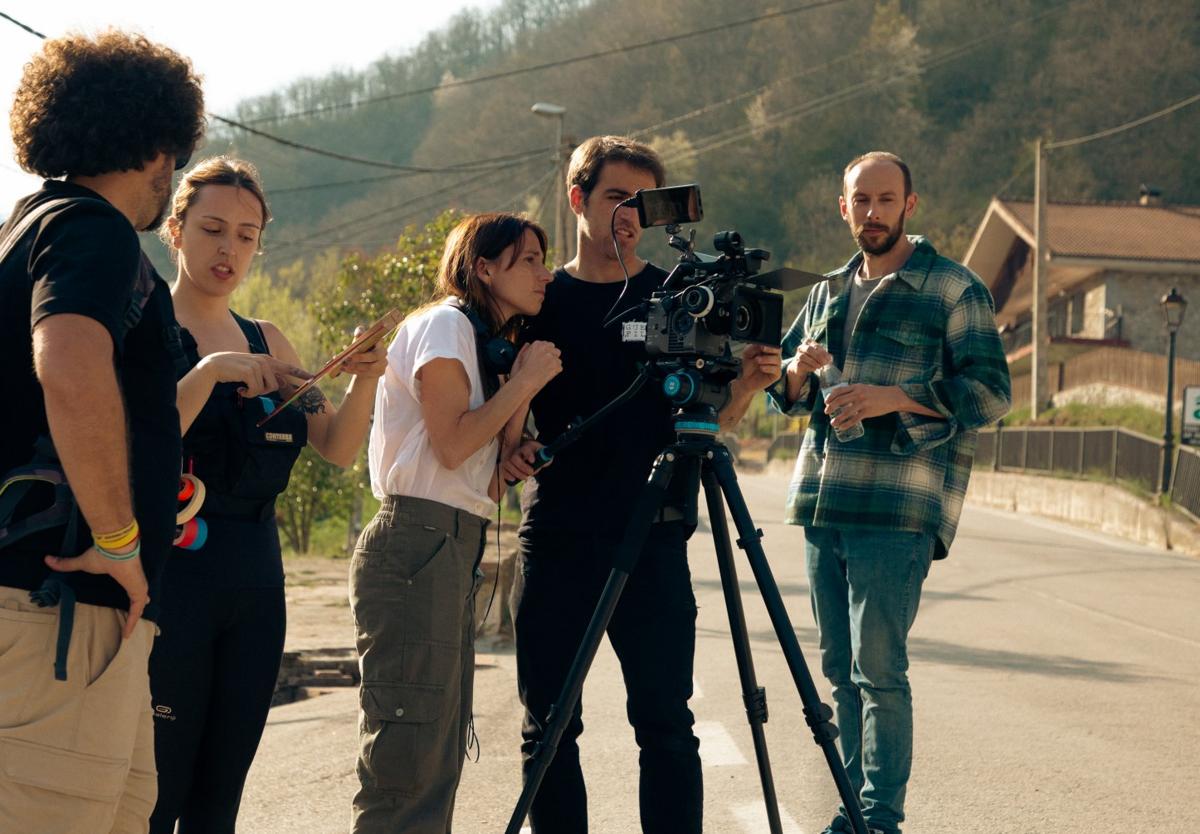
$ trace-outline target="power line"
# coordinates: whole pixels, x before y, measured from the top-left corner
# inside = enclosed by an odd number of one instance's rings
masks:
[[[4,12],[0,12],[0,16],[22,29],[42,39],[47,39],[46,35],[17,20]]]
[[[404,165],[345,154],[295,141],[258,130],[242,122],[210,112],[207,112],[208,118],[283,146],[342,161],[402,172],[408,174],[450,173],[454,172],[476,170],[482,167],[492,167],[489,163],[495,160],[486,160],[440,167]],[[1,16],[26,31],[44,40],[48,37],[4,13],[0,12]],[[525,153],[531,156],[543,153],[543,149]]]
[[[637,138],[691,119],[750,96],[758,95],[777,85],[800,78],[831,67],[858,56],[852,53],[844,54],[824,63],[808,67],[797,73],[777,79],[758,87],[703,106],[650,126],[627,133],[630,138]]]
[[[369,184],[394,180],[399,178],[420,175],[408,172],[378,176],[336,181],[276,189],[272,189],[272,196],[332,188],[349,185]],[[474,164],[485,163],[496,163],[528,160],[547,153],[553,149],[548,147],[540,149],[479,160]],[[448,171],[439,171],[436,173],[458,173],[459,169]]]
[[[758,124],[719,131],[704,138],[690,149],[664,160],[669,163],[695,157],[746,138],[760,131],[780,127],[798,118],[824,110],[874,91],[881,84],[889,84],[910,77],[958,58],[983,44],[1021,25],[1033,22],[1059,11],[1069,3],[1065,3],[1020,20],[960,45],[924,62],[905,73],[895,75],[881,81],[874,78],[864,80],[782,111]],[[319,236],[357,224],[371,217],[401,209],[422,200],[451,190],[463,182],[450,186],[371,215],[361,216],[317,232],[313,236]],[[510,205],[541,186],[545,178],[540,178],[535,182],[501,205]],[[764,88],[760,87],[729,99],[700,108],[701,111],[759,91]],[[814,71],[836,64],[839,58],[806,71]],[[641,134],[673,121],[668,120],[661,125],[644,128],[636,133]],[[359,231],[366,231],[380,224],[370,223]],[[694,112],[674,118],[681,119],[697,113]]]
[[[657,46],[677,41],[730,30],[730,29],[844,3],[850,0],[817,0],[817,2],[770,12],[721,24],[624,46],[522,68],[461,80],[409,91],[348,102],[340,102],[290,114],[253,119],[249,123],[210,113],[211,118],[226,125],[279,144],[334,159],[386,169],[425,172],[413,166],[406,166],[349,155],[301,143],[254,128],[251,124],[275,122],[321,113],[355,108],[367,104],[389,101],[429,92],[460,87],[568,65]]]
[[[357,225],[355,233],[370,233],[389,224],[398,224],[422,212],[425,208],[416,206],[449,191],[454,191],[458,198],[465,198],[491,186],[496,172],[489,172],[457,182],[433,192],[415,197],[383,210],[360,216],[338,225],[342,227]],[[352,243],[343,239],[324,242],[296,242],[301,252],[341,245],[365,246],[390,242],[371,239],[357,239]],[[492,210],[503,210],[526,196],[548,180],[553,183],[557,168],[553,168],[524,189],[501,202]],[[378,218],[369,222],[361,222],[373,217]],[[469,188],[461,188],[469,184],[474,184]],[[327,233],[334,227],[322,230]],[[385,214],[394,215],[387,217],[381,217]]]
[[[850,0],[819,0],[811,3],[773,11],[750,17],[628,45],[534,65],[400,92],[350,101],[323,105],[292,113],[263,117],[251,120],[252,124],[276,122],[341,110],[354,109],[362,106],[514,77],[519,75],[551,69],[662,45],[757,23],[842,4]]]
[[[1048,150],[1070,147],[1109,137],[1150,122],[1200,101],[1200,92],[1148,115],[1119,125],[1084,136],[1072,139],[1045,143],[1043,147]]]
[[[427,194],[420,195],[384,210],[360,216],[338,225],[342,228],[357,224],[356,233],[372,233],[388,224],[398,224],[425,209],[414,207],[449,191],[455,191],[460,200],[490,186],[492,182],[485,182],[493,172],[484,175],[461,181]],[[391,243],[394,239],[356,238],[353,242],[343,239],[323,241],[285,241],[284,245],[292,246],[288,253],[294,255],[336,246],[367,246]],[[552,194],[558,167],[552,169],[521,190],[495,205],[494,211],[506,210],[549,181],[548,193]],[[461,186],[475,182],[473,187],[461,191]],[[370,217],[378,217],[375,221],[362,223]],[[337,227],[330,227],[322,231],[328,233]],[[389,217],[379,217],[384,214],[397,215]]]
[[[805,76],[837,64],[853,56],[842,56],[736,95],[628,134],[632,137],[637,137],[696,116],[745,97],[759,93],[774,85]],[[311,237],[320,237],[383,214],[406,208],[416,203],[452,190],[458,186],[474,181],[472,178],[406,201],[381,211],[359,216],[313,233]],[[501,202],[495,210],[501,210],[513,205],[543,185],[547,179],[553,180],[556,170],[552,170],[519,192]],[[299,245],[303,248],[324,248],[338,244],[338,240],[322,243],[311,241],[305,242],[296,241],[283,243]],[[392,179],[399,175],[387,175],[382,177],[347,182],[369,182]],[[357,231],[369,231],[381,224],[371,223]],[[278,194],[302,189],[276,189],[271,193]],[[479,191],[481,186],[461,193],[460,197]],[[361,245],[367,245],[378,241],[366,241]],[[320,184],[312,188],[326,187]]]
[[[557,216],[550,214],[554,211],[553,204],[553,198],[557,182],[558,169],[556,165],[551,171],[546,186],[537,198],[537,221],[544,228],[550,227],[551,223],[557,223]],[[513,201],[511,211],[520,211],[523,207],[517,202]],[[549,215],[551,222],[546,222]]]
[[[458,164],[449,166],[435,167],[405,165],[344,154],[298,142],[261,131],[241,122],[215,114],[209,113],[210,118],[254,135],[282,145],[333,159],[392,170],[400,171],[410,174],[443,173],[476,170],[484,164],[480,162]],[[532,153],[540,154],[545,152],[540,149]]]
[[[424,195],[409,201],[409,205],[405,206],[408,210],[399,215],[399,219],[406,219],[426,210],[426,206],[416,207],[419,203],[427,203],[430,199],[448,191],[455,191],[455,198],[461,199],[479,192],[494,185],[495,181],[494,174],[503,172],[489,172],[489,173],[462,181],[439,191]],[[366,224],[362,228],[368,231],[374,228],[379,228],[389,223],[397,222],[396,218],[390,219],[385,218],[374,222]],[[470,189],[461,187],[466,185],[471,185]]]
[[[553,190],[558,169],[556,166],[525,188],[497,204],[493,211],[501,211],[518,205],[520,201],[544,184],[549,183],[546,191],[547,197],[540,203],[539,212],[548,202],[548,198],[553,195]]]
[[[281,121],[321,113],[356,108],[365,104],[395,100],[419,94],[471,85],[602,58],[714,33],[755,23],[842,4],[850,0],[819,0],[813,3],[765,13],[747,18],[629,45],[479,77],[448,82],[424,88],[349,102],[339,102],[289,114],[253,119],[249,123],[210,113],[211,118],[226,125],[279,144],[334,159],[395,170],[412,170],[414,166],[405,166],[348,155],[300,143],[251,127],[251,123],[256,124]]]
[[[487,181],[498,175],[527,165],[530,160],[520,161],[503,168],[485,171],[447,185],[433,191],[410,198],[388,207],[372,211],[314,231],[305,235],[303,240],[279,241],[277,245],[312,247],[318,242],[313,239],[323,237],[353,226],[360,226],[359,231],[368,231],[386,222],[396,222],[388,216],[422,202],[468,185]],[[338,245],[336,240],[323,244],[320,248],[329,245]],[[461,192],[460,197],[473,192]]]
[[[922,63],[903,73],[892,75],[883,79],[869,78],[828,94],[782,111],[758,124],[738,127],[712,134],[686,151],[681,152],[664,161],[669,162],[692,158],[742,140],[758,132],[779,128],[796,119],[822,111],[872,92],[880,86],[890,84],[912,77],[961,57],[984,43],[1023,25],[1034,22],[1064,9],[1070,2],[1065,2],[1059,5],[1022,19],[969,41]]]

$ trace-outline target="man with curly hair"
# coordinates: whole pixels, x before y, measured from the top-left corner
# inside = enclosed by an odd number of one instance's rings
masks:
[[[203,99],[199,80],[187,59],[140,36],[111,31],[94,37],[75,35],[49,41],[26,65],[10,116],[17,162],[47,179],[40,190],[20,200],[0,232],[0,388],[6,396],[0,468],[0,729],[0,831],[145,832],[157,796],[147,666],[154,634],[156,581],[172,544],[180,459],[179,419],[174,405],[178,338],[168,287],[141,253],[137,233],[159,224],[167,207],[173,171],[183,166],[204,131]]]

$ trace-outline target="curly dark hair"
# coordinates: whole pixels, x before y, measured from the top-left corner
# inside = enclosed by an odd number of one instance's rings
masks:
[[[46,41],[42,50],[27,63],[9,116],[16,160],[27,171],[47,178],[76,175],[88,176],[140,169],[160,153],[183,157],[194,149],[205,131],[204,108],[200,80],[188,59],[137,34],[110,30],[93,37],[77,34]]]

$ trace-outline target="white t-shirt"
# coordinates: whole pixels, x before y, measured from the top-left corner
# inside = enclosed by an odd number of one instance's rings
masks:
[[[403,321],[388,351],[388,367],[377,390],[374,422],[371,430],[368,456],[373,494],[380,499],[387,495],[401,495],[434,500],[485,518],[494,514],[497,506],[486,493],[488,484],[495,471],[499,441],[495,438],[452,471],[442,466],[433,451],[421,411],[417,373],[429,361],[440,358],[458,359],[466,370],[470,384],[469,407],[475,410],[485,402],[473,327],[462,312],[444,303]]]

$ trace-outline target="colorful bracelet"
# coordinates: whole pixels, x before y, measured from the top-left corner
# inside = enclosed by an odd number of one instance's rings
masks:
[[[135,518],[129,525],[114,532],[103,534],[93,534],[93,539],[96,547],[114,550],[127,546],[137,539],[141,531]]]
[[[98,544],[94,544],[94,549],[104,557],[109,560],[118,562],[132,560],[140,555],[141,545],[140,539],[135,539],[135,544],[134,549],[127,553],[121,554],[111,552]]]

